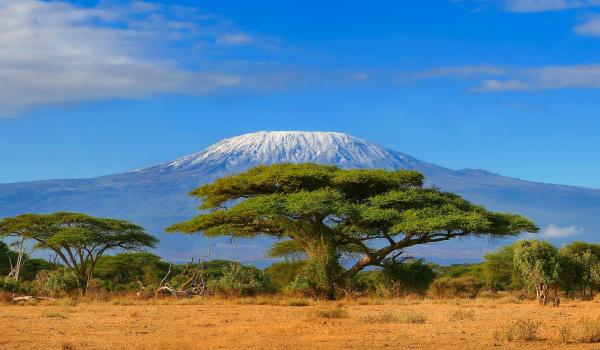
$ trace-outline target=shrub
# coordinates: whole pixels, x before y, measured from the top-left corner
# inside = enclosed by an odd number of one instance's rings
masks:
[[[270,279],[278,290],[281,290],[293,282],[297,275],[299,274],[303,267],[305,262],[303,261],[285,261],[281,262],[275,263],[265,269],[265,273]]]
[[[359,291],[370,293],[383,297],[395,297],[404,296],[412,294],[424,294],[431,284],[434,279],[435,275],[432,268],[419,259],[411,259],[401,263],[389,261],[383,264],[384,268],[382,270],[368,271],[363,271],[357,274],[352,281],[352,286]]]
[[[392,286],[393,292],[396,296],[404,295],[413,293],[416,294],[424,294],[430,286],[434,279],[435,275],[431,267],[423,263],[422,259],[411,259],[401,263],[389,262],[384,263],[383,274],[384,280],[388,285]]]
[[[78,288],[77,277],[70,271],[61,267],[60,269],[50,271],[46,270],[39,271],[33,283],[33,288],[39,295],[59,296],[67,294],[77,289]]]
[[[508,341],[531,341],[537,339],[541,324],[540,322],[524,319],[520,319],[512,322],[504,328],[502,334],[504,339]]]
[[[460,309],[454,311],[450,313],[449,318],[450,322],[451,321],[474,320],[475,316],[475,313],[473,309],[465,310]]]
[[[252,266],[245,266],[238,262],[234,262],[223,268],[223,274],[219,279],[208,281],[208,288],[219,294],[238,296],[251,296],[259,293],[268,291],[270,287],[270,282],[267,276],[260,270]]]
[[[6,292],[15,293],[19,292],[21,289],[19,282],[11,278],[0,278],[0,291]]]
[[[482,282],[473,277],[466,276],[464,277],[460,277],[454,278],[450,277],[446,277],[435,280],[430,287],[430,293],[433,297],[442,298],[473,298],[477,296],[482,287]]]
[[[600,319],[592,320],[594,319],[582,319],[577,322],[571,325],[562,327],[559,330],[559,340],[564,343],[570,342],[581,343],[600,343]]]
[[[366,315],[361,317],[361,320],[366,323],[376,323],[380,324],[387,323],[398,323],[399,321],[398,315],[396,313],[389,311],[387,311],[383,313],[378,315]]]

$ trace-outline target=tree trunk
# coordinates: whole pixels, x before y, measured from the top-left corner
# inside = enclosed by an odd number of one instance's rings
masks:
[[[321,235],[310,242],[304,241],[304,244],[308,258],[302,271],[296,278],[295,283],[295,288],[307,294],[328,299],[335,299],[335,288],[341,284],[342,269],[338,262],[339,256],[334,245],[326,235]]]
[[[547,292],[548,288],[546,284],[544,283],[540,283],[542,284],[536,284],[536,294],[539,305],[546,305],[548,300],[547,299]]]

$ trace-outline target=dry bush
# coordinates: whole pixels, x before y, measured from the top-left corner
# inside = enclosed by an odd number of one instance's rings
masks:
[[[567,343],[571,342],[576,343],[600,343],[600,319],[592,320],[594,319],[585,318],[569,325],[563,326],[559,328],[558,339],[561,343]]]
[[[383,313],[378,315],[366,315],[361,317],[361,320],[366,323],[378,323],[376,324],[394,323],[422,324],[426,322],[426,318],[424,314],[419,312],[409,311],[404,312],[400,313],[396,313],[389,311]]]
[[[454,311],[449,314],[449,321],[475,320],[475,314],[474,310],[470,309],[466,310],[460,309]]]
[[[540,322],[526,319],[519,319],[513,321],[508,325],[504,327],[501,333],[501,337],[509,342],[514,341],[532,341],[537,339],[541,324]]]
[[[387,323],[399,323],[399,318],[397,314],[393,312],[389,311],[387,311],[382,314],[376,315],[366,315],[361,317],[361,320],[366,323],[376,323],[380,324]]]
[[[331,319],[335,319],[346,318],[349,316],[348,312],[339,307],[338,307],[326,310],[319,310],[315,311],[315,315],[318,317]]]

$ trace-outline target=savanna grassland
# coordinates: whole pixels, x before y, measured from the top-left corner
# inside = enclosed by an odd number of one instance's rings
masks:
[[[16,305],[8,303],[0,306],[0,349],[301,349],[495,349],[600,349],[600,328],[600,301],[564,301],[561,307],[539,306],[534,301],[521,301],[509,296],[495,299],[458,299],[442,300],[405,298],[401,299],[380,299],[372,298],[334,301],[329,302],[304,299],[284,299],[272,297],[225,299],[216,298],[164,299],[143,301],[130,298],[75,302],[70,299],[43,301],[32,304]]]

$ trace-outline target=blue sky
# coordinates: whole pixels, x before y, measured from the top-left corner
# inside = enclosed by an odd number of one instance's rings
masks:
[[[260,130],[323,130],[344,132],[449,168],[478,168],[531,180],[600,188],[600,9],[599,0],[568,0],[294,1],[169,1],[157,2],[0,0],[0,165],[0,183],[40,179],[90,177],[144,167],[195,152],[223,138]]]

